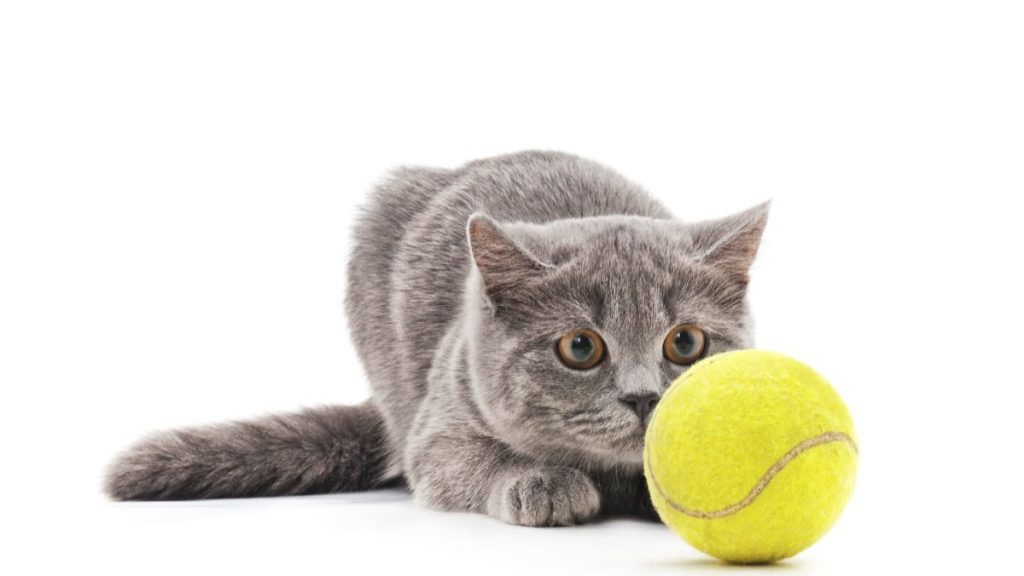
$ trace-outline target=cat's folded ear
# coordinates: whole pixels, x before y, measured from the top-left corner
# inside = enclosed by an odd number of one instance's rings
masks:
[[[540,261],[519,244],[509,237],[497,222],[482,213],[475,213],[469,219],[467,225],[467,235],[470,251],[475,265],[481,276],[485,294],[491,304],[500,306],[503,302],[515,299],[519,289],[540,277],[551,266]]]
[[[715,267],[724,272],[735,281],[745,284],[749,281],[749,270],[756,256],[767,221],[770,207],[770,200],[749,209],[723,218],[696,223],[690,225],[693,250],[695,259]]]

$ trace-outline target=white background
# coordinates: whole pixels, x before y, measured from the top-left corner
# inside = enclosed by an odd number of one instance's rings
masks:
[[[858,487],[844,516],[819,545],[777,568],[785,572],[849,573],[958,569],[1013,571],[1021,535],[1021,220],[1017,202],[1024,191],[1024,18],[1015,3],[947,2],[557,3],[272,3],[270,2],[4,2],[0,7],[0,280],[1,571],[7,575],[65,569],[115,574],[318,573],[682,573],[719,568],[657,525],[621,520],[579,528],[539,530],[510,527],[487,518],[422,510],[400,492],[204,503],[113,504],[98,492],[102,468],[112,455],[147,430],[362,399],[369,390],[347,336],[341,301],[355,207],[375,180],[398,163],[454,166],[474,158],[529,148],[561,149],[592,157],[637,180],[686,220],[720,216],[773,197],[773,212],[751,288],[760,345],[793,354],[828,376],[847,400],[859,430],[862,458]]]

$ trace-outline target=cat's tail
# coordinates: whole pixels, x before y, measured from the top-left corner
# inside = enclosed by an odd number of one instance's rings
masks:
[[[372,401],[354,406],[324,406],[287,414],[266,416],[259,419],[161,432],[145,438],[119,455],[110,465],[105,480],[105,489],[111,498],[118,500],[177,500],[310,494],[367,490],[388,484],[396,479],[397,473],[389,472],[390,444],[381,415]]]

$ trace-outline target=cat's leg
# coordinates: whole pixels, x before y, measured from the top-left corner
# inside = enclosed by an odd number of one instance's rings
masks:
[[[600,495],[590,478],[580,470],[569,467],[535,466],[515,471],[506,471],[491,489],[487,506],[487,513],[508,523],[532,526],[570,525],[586,522],[598,514],[600,507]]]
[[[606,470],[593,472],[591,476],[601,495],[602,506],[601,515],[620,515],[650,520],[658,520],[658,516],[651,499],[645,478],[640,470]]]
[[[601,501],[599,491],[586,473],[572,467],[544,465],[514,454],[498,441],[490,438],[435,434],[411,445],[406,460],[408,478],[417,500],[431,507],[445,510],[483,513],[511,524],[531,526],[562,526],[586,522],[598,514]]]

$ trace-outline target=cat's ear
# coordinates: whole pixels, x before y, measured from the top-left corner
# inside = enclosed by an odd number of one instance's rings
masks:
[[[518,289],[541,276],[550,265],[543,263],[507,235],[498,223],[482,213],[475,213],[469,219],[467,225],[467,235],[470,251],[475,265],[481,276],[485,293],[491,305],[499,305],[504,301],[515,298]]]
[[[720,269],[735,281],[746,284],[749,279],[748,273],[757,253],[769,214],[770,200],[744,211],[723,218],[701,222],[690,225],[695,259]]]

